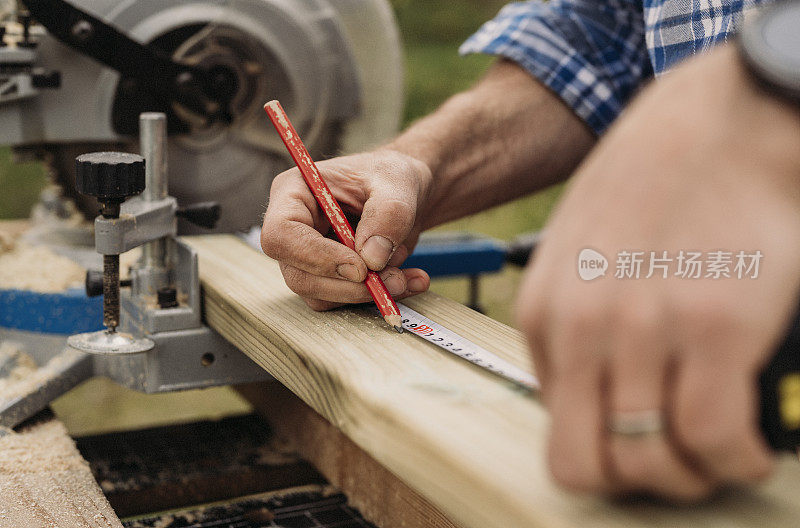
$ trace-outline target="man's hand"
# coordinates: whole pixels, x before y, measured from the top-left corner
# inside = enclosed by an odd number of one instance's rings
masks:
[[[262,248],[267,255],[279,261],[287,285],[306,300],[310,307],[316,310],[325,310],[346,303],[369,302],[370,296],[364,283],[368,268],[379,273],[395,300],[426,291],[430,280],[424,271],[417,269],[401,270],[397,268],[413,250],[421,229],[417,217],[420,202],[426,199],[430,185],[431,173],[425,164],[409,156],[390,150],[380,150],[374,152],[339,158],[318,163],[321,174],[347,215],[360,218],[355,231],[355,252],[338,241],[321,236],[329,231],[330,225],[318,207],[298,169],[294,168],[277,176],[272,185],[269,204],[262,228]]]
[[[547,229],[547,235],[525,280],[518,299],[519,322],[529,339],[552,418],[549,463],[556,480],[570,489],[606,493],[647,492],[678,499],[698,499],[723,485],[759,480],[770,472],[771,456],[758,430],[757,377],[786,330],[800,291],[800,113],[796,108],[760,91],[748,77],[731,45],[686,63],[645,91],[581,167]],[[681,251],[761,251],[763,257],[758,278],[679,278],[673,265],[667,279],[659,271],[649,278],[646,260],[639,279],[614,277],[617,254],[621,251],[666,252],[674,258]],[[587,246],[609,258],[608,274],[587,283],[577,273],[578,253]],[[663,431],[634,435],[610,431],[615,420],[649,417],[651,430],[663,420]]]
[[[355,252],[336,241],[322,237],[330,229],[297,169],[286,171],[274,179],[262,231],[263,252],[280,262],[286,283],[314,309],[325,310],[342,304],[370,301],[369,293],[363,284],[368,268],[379,272],[391,294],[397,299],[428,290],[429,279],[423,270],[397,268],[411,252],[421,231],[528,193],[567,177],[595,140],[584,124],[551,92],[514,63],[499,61],[475,87],[450,99],[435,113],[421,120],[383,149],[317,163],[323,177],[347,215],[361,216],[355,230]]]

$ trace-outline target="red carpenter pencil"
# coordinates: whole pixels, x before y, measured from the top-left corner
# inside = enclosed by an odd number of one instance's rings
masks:
[[[325,182],[303,143],[279,102],[275,99],[263,107],[301,173],[305,181],[328,220],[341,243],[354,250],[355,246],[354,231],[345,216],[343,211]],[[368,271],[365,283],[382,316],[397,332],[402,332],[401,316],[398,308],[380,277],[374,271]]]

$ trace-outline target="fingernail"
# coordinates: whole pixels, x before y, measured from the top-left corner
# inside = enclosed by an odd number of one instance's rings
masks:
[[[336,268],[337,274],[346,279],[350,281],[356,282],[360,282],[361,278],[357,267],[353,264],[345,263],[346,264],[341,264]]]
[[[367,264],[371,269],[378,270],[384,268],[392,253],[393,245],[387,238],[376,235],[368,239],[361,250],[361,255]]]
[[[408,281],[407,286],[410,292],[423,292],[426,288],[426,281],[420,278],[413,278]]]
[[[405,290],[405,285],[403,280],[397,275],[392,274],[384,280],[384,283],[392,296],[402,294]]]

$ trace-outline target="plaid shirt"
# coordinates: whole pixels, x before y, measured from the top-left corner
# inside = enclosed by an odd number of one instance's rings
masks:
[[[485,24],[460,47],[461,54],[480,52],[505,57],[518,63],[562,98],[597,134],[601,134],[614,120],[639,86],[654,75],[659,75],[684,58],[724,41],[733,33],[744,12],[767,0],[551,0],[545,3],[533,0],[509,4],[502,9],[496,18]]]

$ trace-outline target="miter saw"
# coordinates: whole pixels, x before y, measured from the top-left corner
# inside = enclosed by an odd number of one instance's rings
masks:
[[[88,267],[87,292],[114,294],[107,281],[121,270],[108,267],[114,255],[142,245],[143,250],[120,299],[115,299],[118,320],[109,319],[107,298],[104,315],[98,302],[79,290],[54,294],[0,289],[0,339],[22,341],[38,368],[26,390],[0,397],[0,426],[13,426],[85,378],[102,374],[139,391],[158,392],[265,379],[264,371],[202,324],[196,256],[174,236],[179,233],[247,231],[261,222],[271,178],[290,165],[279,140],[264,123],[262,102],[279,97],[317,158],[373,146],[397,130],[402,106],[402,59],[398,34],[390,6],[385,0],[25,0],[0,4],[0,144],[11,145],[16,154],[47,161],[63,196],[49,191],[35,210],[48,221],[28,231],[26,242],[46,245]],[[116,165],[111,180],[132,185],[124,193],[107,195],[87,173]],[[100,329],[104,320],[121,330],[106,341],[80,341],[66,348],[67,336]],[[141,153],[148,161],[148,190],[119,208],[121,202],[139,193],[132,182],[141,180],[143,168],[126,158],[126,153]],[[100,155],[77,165],[84,175],[76,188],[76,156],[98,151],[117,151],[112,157]],[[59,221],[71,215],[93,220],[98,210],[97,197],[103,205],[94,236],[90,222]],[[19,358],[0,356],[0,380],[18,364]]]
[[[12,145],[17,153],[32,153],[49,161],[57,179],[88,219],[96,214],[95,201],[74,193],[74,156],[99,149],[137,151],[138,117],[144,111],[166,112],[169,126],[170,192],[182,203],[217,200],[223,213],[215,229],[226,232],[246,229],[258,223],[265,207],[270,179],[288,165],[279,140],[264,125],[261,107],[266,100],[280,98],[315,156],[324,157],[369,146],[388,137],[397,128],[402,107],[402,60],[397,29],[388,2],[381,0],[24,0],[19,8],[6,0],[0,32],[0,144]],[[193,232],[199,229],[181,221],[181,232]]]

